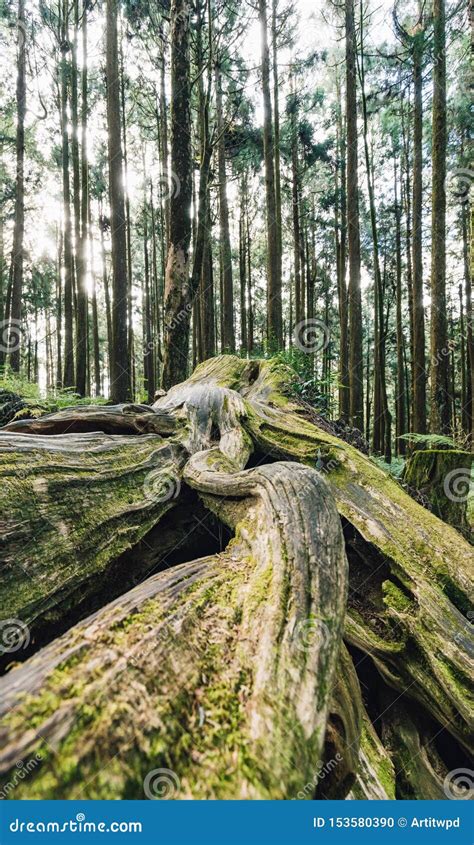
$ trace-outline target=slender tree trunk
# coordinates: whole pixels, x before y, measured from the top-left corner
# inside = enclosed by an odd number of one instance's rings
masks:
[[[161,174],[163,187],[169,179],[168,170],[168,160],[169,156],[168,139],[168,121],[165,82],[166,60],[166,38],[163,30],[161,39],[160,58],[160,84],[159,107],[162,149],[161,162]],[[163,200],[164,208],[165,230],[165,239],[166,249],[168,248],[170,227],[170,198],[169,191],[165,190]]]
[[[433,0],[434,54],[433,85],[432,138],[432,255],[431,278],[431,395],[430,428],[432,433],[449,433],[451,414],[451,398],[449,388],[448,337],[446,311],[446,148],[447,141],[446,108],[445,6],[444,0]]]
[[[57,253],[56,276],[56,388],[62,388],[62,276],[61,272],[62,266],[63,244],[63,237],[62,222],[60,222],[57,233]]]
[[[99,199],[99,222],[101,250],[102,272],[102,281],[104,289],[105,308],[106,312],[107,338],[108,352],[109,378],[111,378],[111,363],[113,340],[112,309],[110,298],[110,294],[104,238],[104,231],[105,221],[102,212],[102,206]]]
[[[240,201],[239,232],[239,265],[240,287],[240,321],[241,325],[240,338],[240,344],[241,352],[245,354],[248,350],[247,320],[246,289],[247,284],[246,275],[246,243],[245,220],[245,208],[247,200],[247,173],[242,179]]]
[[[349,287],[348,291],[350,344],[349,373],[350,379],[350,417],[353,425],[363,431],[364,420],[363,385],[362,316],[360,278],[360,241],[359,218],[357,101],[356,100],[356,47],[354,13],[354,0],[345,0],[346,73],[346,112],[347,134],[347,215],[349,266]]]
[[[279,92],[278,55],[278,37],[277,28],[278,20],[277,16],[278,10],[278,0],[272,0],[272,49],[273,71],[273,93],[274,115],[274,146],[275,168],[275,196],[278,248],[278,264],[281,274],[282,252],[282,210],[281,187],[280,148],[280,125]]]
[[[274,137],[270,88],[270,64],[268,38],[267,13],[267,5],[266,0],[259,0],[259,14],[262,37],[262,58],[261,62],[264,122],[263,131],[264,158],[265,166],[267,243],[267,335],[269,349],[281,349],[283,344],[281,273],[281,264],[278,245],[279,241],[275,187],[275,172]]]
[[[107,34],[106,57],[107,107],[109,178],[109,191],[111,215],[111,226],[113,281],[112,325],[113,331],[111,365],[111,398],[115,403],[124,402],[129,398],[130,384],[130,362],[128,352],[127,309],[128,286],[127,279],[126,234],[121,136],[120,91],[120,79],[118,63],[117,34],[117,22],[118,4],[117,0],[107,0]]]
[[[128,332],[128,351],[130,363],[131,394],[133,397],[134,391],[134,344],[132,310],[132,278],[133,274],[132,261],[132,242],[131,225],[130,198],[128,180],[128,155],[125,86],[124,65],[122,39],[123,30],[121,25],[120,56],[120,100],[121,122],[123,153],[123,175],[125,186],[125,207],[126,229],[127,259],[127,310]]]
[[[80,396],[84,396],[86,392],[86,379],[88,348],[88,307],[87,274],[88,230],[89,207],[88,194],[87,132],[88,100],[87,44],[87,0],[83,0],[82,9],[82,37],[83,59],[81,79],[82,100],[81,105],[81,159],[80,166],[82,191],[80,201],[80,208],[81,226],[80,235],[76,248],[77,287],[78,293],[76,376],[76,389]],[[78,4],[77,0],[75,10],[76,14],[75,29],[77,34],[78,22]]]
[[[93,259],[94,251],[93,253],[92,239],[89,240],[90,252],[90,265],[92,284],[91,298],[92,314],[92,340],[94,368],[94,378],[95,396],[101,396],[100,349],[97,292],[96,277]],[[89,196],[88,209],[88,219],[89,231],[91,228],[91,219],[90,198]]]
[[[148,232],[148,213],[147,206],[145,201],[143,213],[144,225],[143,241],[144,255],[144,272],[143,305],[142,312],[144,343],[144,386],[150,405],[154,400],[155,387],[154,370],[153,341],[152,325],[151,304],[150,264],[149,257]]]
[[[401,113],[401,120],[403,151],[401,159],[401,171],[405,173],[405,178],[402,182],[402,195],[404,200],[405,220],[405,250],[407,290],[409,306],[409,336],[410,364],[413,376],[414,346],[413,282],[412,265],[412,233],[411,200],[410,161],[410,153],[409,134],[406,129],[404,104],[402,98]],[[413,396],[411,391],[408,395],[407,408],[407,425],[408,431],[412,431],[411,425]],[[408,368],[406,374],[408,378]]]
[[[397,355],[396,400],[396,450],[398,455],[404,455],[406,450],[405,441],[397,439],[406,432],[405,389],[404,341],[402,309],[402,268],[401,245],[401,207],[398,201],[397,188],[397,173],[396,156],[394,152],[394,184],[396,240],[396,321]]]
[[[346,279],[346,250],[347,228],[346,187],[346,153],[345,132],[343,124],[340,86],[339,77],[336,81],[337,91],[337,119],[336,128],[337,138],[336,191],[336,203],[337,217],[336,221],[337,243],[337,268],[339,323],[340,332],[339,355],[339,416],[348,422],[350,416],[349,373],[348,305],[348,299]]]
[[[421,31],[414,37],[413,48],[413,73],[414,95],[413,118],[413,224],[412,247],[413,287],[413,367],[412,380],[413,402],[413,418],[412,425],[415,433],[426,433],[426,380],[425,357],[425,337],[423,291],[422,244],[422,60],[424,35]]]
[[[187,0],[172,0],[171,9],[171,86],[172,98],[171,121],[171,169],[180,189],[172,192],[170,207],[170,238],[165,281],[165,328],[163,374],[163,386],[166,390],[186,377],[188,367],[189,337],[192,302],[189,275],[189,253],[191,238],[192,158],[191,143],[189,32],[190,5]]]
[[[468,204],[464,203],[461,210],[462,216],[463,250],[464,272],[464,283],[466,310],[466,321],[467,333],[466,348],[467,352],[466,357],[466,431],[470,438],[471,444],[474,444],[474,337],[473,328],[474,320],[472,296],[471,276],[469,262],[468,227]]]
[[[251,241],[249,217],[248,204],[247,202],[246,213],[246,232],[247,254],[247,272],[248,294],[248,350],[251,355],[254,349],[254,308],[253,301],[252,278],[251,251]]]
[[[69,40],[68,11],[67,0],[63,0],[63,6],[61,30],[61,111],[62,133],[62,167],[63,189],[63,225],[64,229],[63,242],[64,274],[64,362],[63,383],[64,387],[73,387],[75,380],[74,355],[74,307],[73,298],[74,276],[74,264],[73,260],[69,160],[68,107],[68,95],[69,65],[67,55],[70,48]]]
[[[26,45],[25,22],[25,0],[18,0],[18,49],[16,95],[17,116],[16,137],[16,184],[11,275],[12,282],[9,321],[8,351],[10,367],[14,372],[19,373],[20,368],[22,298],[23,289],[24,235],[24,169],[25,147],[26,79]]]
[[[291,163],[292,185],[292,208],[293,230],[294,276],[295,306],[295,324],[298,325],[303,319],[304,315],[302,291],[301,245],[300,218],[300,200],[298,162],[298,117],[297,96],[294,89],[293,79],[292,81],[292,95],[290,123],[291,125]]]
[[[221,347],[223,352],[234,352],[235,348],[233,286],[232,259],[229,228],[229,216],[227,192],[227,184],[225,146],[225,132],[223,116],[222,93],[222,78],[219,58],[216,63],[215,75],[216,87],[216,107],[218,142],[217,146],[219,185],[219,204],[220,242],[222,269],[222,285],[223,299],[221,305],[223,312],[223,334],[221,340]]]

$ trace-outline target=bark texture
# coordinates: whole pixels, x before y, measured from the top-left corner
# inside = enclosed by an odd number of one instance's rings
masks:
[[[435,737],[443,733],[461,761],[472,751],[472,694],[468,681],[474,665],[468,613],[472,596],[473,549],[462,536],[408,496],[401,486],[358,450],[317,427],[309,411],[290,398],[293,373],[283,364],[221,356],[202,363],[187,381],[175,386],[149,409],[133,406],[68,411],[15,426],[0,435],[1,511],[3,523],[1,615],[15,616],[30,629],[29,659],[8,671],[0,682],[2,706],[0,784],[11,783],[17,760],[39,754],[41,762],[15,790],[14,798],[156,798],[435,797],[451,767]],[[207,552],[191,525],[207,514],[220,543]],[[4,658],[20,662],[23,650],[10,648]],[[75,433],[57,433],[69,418]],[[155,433],[130,435],[143,424]],[[206,555],[187,563],[197,547]]]

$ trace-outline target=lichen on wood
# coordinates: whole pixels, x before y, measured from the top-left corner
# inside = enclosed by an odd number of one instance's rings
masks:
[[[195,503],[227,530],[227,549],[155,574],[130,591],[126,582],[117,598],[71,628],[1,680],[5,698],[3,776],[8,778],[17,754],[39,749],[43,736],[61,755],[48,753],[38,771],[22,788],[25,797],[73,797],[85,788],[88,797],[143,797],[143,779],[150,770],[169,767],[179,779],[179,797],[405,797],[412,789],[402,767],[404,746],[421,755],[427,746],[409,728],[399,731],[399,712],[388,703],[382,722],[360,679],[365,667],[370,666],[370,693],[393,689],[439,731],[448,733],[460,759],[472,749],[472,695],[468,681],[474,667],[471,619],[473,550],[460,533],[412,500],[401,485],[357,449],[319,427],[309,410],[292,397],[292,372],[285,364],[220,356],[201,364],[187,381],[172,388],[151,407],[87,408],[16,424],[0,436],[4,532],[3,601],[13,595],[13,577],[20,585],[15,612],[35,630],[48,618],[65,620],[79,593],[106,595],[107,586],[128,566],[138,582],[161,560],[155,547],[140,553],[146,542],[171,550],[173,512],[178,533],[188,531],[179,501]],[[171,475],[176,481],[170,496],[157,500],[144,494],[148,473]],[[429,759],[438,780],[427,773],[417,797],[433,797],[446,764],[440,750]],[[75,425],[74,433],[57,434],[68,423]]]

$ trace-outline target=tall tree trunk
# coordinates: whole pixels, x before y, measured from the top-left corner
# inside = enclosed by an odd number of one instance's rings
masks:
[[[86,380],[88,349],[88,304],[87,279],[88,225],[89,212],[88,191],[87,133],[88,99],[87,47],[87,0],[83,0],[82,9],[82,41],[83,55],[81,81],[82,100],[81,105],[81,155],[80,168],[82,193],[80,199],[80,217],[81,221],[80,236],[76,246],[77,296],[78,311],[77,318],[76,391],[83,397],[86,393]],[[78,0],[75,2],[75,41],[77,41],[78,19]],[[76,56],[77,63],[77,48],[75,48]],[[77,102],[76,104],[76,118],[77,116]],[[77,211],[77,201],[75,207]],[[78,228],[76,224],[76,234]]]
[[[413,367],[412,380],[413,402],[413,432],[426,433],[426,380],[425,357],[425,338],[423,292],[422,241],[422,63],[424,34],[421,30],[413,38],[413,73],[414,95],[413,118],[413,213],[412,256],[413,278]]]
[[[168,160],[169,156],[168,141],[168,122],[165,81],[166,65],[166,50],[167,42],[164,30],[162,30],[160,41],[160,83],[159,106],[160,133],[161,147],[161,180],[164,187],[168,179]],[[164,205],[165,239],[166,250],[168,248],[170,227],[170,198],[169,191],[164,190],[163,205]]]
[[[153,339],[152,327],[151,298],[150,268],[148,238],[148,211],[145,197],[143,213],[144,226],[143,237],[144,259],[144,281],[142,303],[143,301],[142,313],[143,329],[144,351],[144,386],[150,405],[154,400],[155,387],[154,370]]]
[[[278,34],[277,30],[278,18],[278,0],[272,0],[272,50],[273,72],[273,93],[274,115],[274,146],[275,168],[275,198],[278,247],[278,264],[281,274],[282,252],[282,210],[281,187],[280,156],[280,125],[279,92],[278,55]]]
[[[130,374],[131,384],[130,382],[131,395],[133,396],[135,387],[134,382],[134,344],[132,310],[132,246],[130,200],[130,195],[128,181],[128,158],[125,83],[124,70],[122,17],[121,20],[120,59],[120,91],[121,121],[123,152],[123,175],[125,186],[125,208],[126,230],[127,258],[127,310],[128,332],[128,351],[131,369]]]
[[[92,314],[92,341],[94,369],[94,388],[96,397],[101,395],[100,349],[98,313],[97,290],[95,268],[93,259],[94,255],[92,240],[89,240],[90,252],[90,264],[92,284],[91,298]],[[90,198],[89,196],[88,220],[89,230],[91,229],[91,217]]]
[[[57,251],[56,274],[56,297],[55,301],[56,305],[56,388],[62,388],[62,273],[63,237],[62,222],[60,222],[57,232]]]
[[[292,79],[292,96],[290,121],[291,127],[291,162],[292,196],[293,239],[294,271],[295,311],[295,324],[297,325],[303,320],[304,312],[302,290],[301,243],[300,220],[300,199],[298,161],[298,112],[297,97]]]
[[[401,172],[406,175],[402,182],[402,194],[405,213],[405,251],[407,291],[409,307],[409,333],[410,365],[413,376],[414,346],[413,281],[412,264],[412,228],[411,205],[410,156],[409,133],[406,128],[404,103],[402,97],[401,114],[401,121],[403,150],[401,158]],[[407,405],[407,429],[411,432],[413,392],[408,394]],[[408,367],[405,375],[408,379]]]
[[[24,177],[25,133],[24,128],[26,108],[26,47],[25,24],[25,0],[18,0],[18,47],[16,97],[17,115],[16,138],[16,184],[11,275],[12,282],[9,321],[8,349],[10,367],[14,372],[19,373],[20,367],[21,327],[23,280],[24,245]]]
[[[221,305],[223,312],[223,334],[221,340],[221,347],[223,352],[235,352],[233,285],[232,260],[229,227],[229,216],[227,192],[226,160],[225,151],[225,132],[223,115],[222,92],[222,76],[219,58],[216,63],[215,73],[216,89],[216,111],[218,140],[217,144],[219,187],[219,206],[220,240],[222,271],[222,288],[223,298]]]
[[[397,184],[397,166],[396,151],[394,151],[394,185],[396,240],[396,332],[397,354],[396,407],[396,451],[398,455],[404,455],[406,450],[405,441],[397,439],[406,432],[405,389],[404,339],[402,309],[402,267],[401,244],[401,206],[398,201]]]
[[[249,217],[248,204],[247,202],[246,213],[246,231],[247,253],[247,272],[248,294],[248,349],[249,353],[252,353],[254,349],[254,308],[253,301],[252,278],[251,251],[251,241]]]
[[[470,438],[471,444],[474,444],[474,338],[473,329],[474,321],[472,295],[471,276],[469,262],[468,227],[468,204],[464,203],[461,210],[462,218],[463,248],[464,276],[464,284],[466,308],[466,317],[467,335],[466,348],[467,352],[466,357],[466,401],[466,431]]]
[[[434,47],[432,133],[432,253],[431,276],[431,389],[430,429],[432,433],[446,433],[450,430],[451,404],[449,381],[448,337],[446,311],[446,147],[447,142],[446,109],[445,0],[433,0]]]
[[[246,293],[246,287],[247,283],[246,276],[246,242],[245,219],[245,210],[247,199],[247,173],[245,173],[241,183],[240,205],[239,228],[239,265],[240,287],[240,321],[241,325],[240,338],[240,344],[241,352],[245,354],[248,350],[247,316]]]
[[[348,299],[346,279],[346,250],[347,228],[346,189],[346,154],[345,131],[343,126],[340,84],[338,77],[336,81],[337,95],[337,115],[336,130],[337,158],[335,178],[336,182],[336,238],[339,323],[340,336],[339,349],[339,416],[348,422],[350,416],[349,371],[348,305]]]
[[[62,134],[62,169],[63,191],[63,247],[64,269],[64,361],[63,384],[66,388],[74,386],[75,380],[74,355],[74,307],[73,303],[74,269],[72,245],[71,203],[70,188],[69,161],[68,108],[68,97],[69,65],[67,55],[70,49],[68,18],[68,5],[67,0],[63,0],[61,27],[61,112]]]
[[[102,211],[102,204],[99,198],[99,219],[100,239],[101,251],[102,273],[102,280],[104,291],[106,317],[107,333],[108,356],[109,372],[109,380],[111,377],[111,363],[113,340],[112,309],[110,299],[110,294],[105,247],[104,238],[104,230],[105,222]]]
[[[192,162],[191,141],[189,33],[190,6],[188,0],[172,0],[171,9],[171,93],[172,97],[171,120],[171,169],[180,189],[172,192],[170,207],[170,236],[165,283],[165,328],[163,374],[163,388],[168,389],[186,376],[188,367],[189,336],[192,301],[189,279],[189,254],[191,235]]]
[[[4,218],[3,213],[0,213],[0,332],[3,334],[4,329],[8,327],[5,324],[5,284],[6,272],[5,252],[4,229]],[[0,137],[0,172],[3,173],[4,163],[4,142]],[[2,357],[4,346],[0,345],[0,365],[4,362]]]
[[[262,37],[262,57],[261,61],[263,104],[263,137],[265,172],[266,200],[267,256],[267,337],[269,349],[282,349],[283,343],[282,302],[281,279],[281,262],[279,254],[279,250],[275,179],[274,139],[270,85],[270,64],[268,38],[267,13],[267,5],[266,0],[259,0],[258,6]]]
[[[130,388],[130,362],[128,352],[127,309],[128,286],[127,279],[126,235],[121,134],[120,93],[120,79],[118,63],[117,26],[118,0],[107,0],[107,28],[106,59],[108,149],[109,173],[109,194],[110,200],[113,278],[111,384],[111,398],[115,403],[128,401]]]
[[[347,166],[347,216],[349,267],[349,286],[348,290],[349,308],[350,352],[349,364],[350,404],[350,418],[353,425],[363,431],[364,420],[363,385],[362,316],[360,277],[360,238],[359,219],[357,102],[356,97],[356,47],[354,13],[354,0],[345,0],[346,77]]]

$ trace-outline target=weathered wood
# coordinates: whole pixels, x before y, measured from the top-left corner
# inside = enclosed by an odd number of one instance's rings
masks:
[[[470,616],[474,551],[461,534],[415,502],[402,487],[360,451],[320,428],[309,410],[291,398],[294,373],[282,364],[220,356],[199,366],[188,381],[174,387],[143,414],[149,425],[163,426],[161,434],[112,436],[102,433],[53,435],[0,433],[0,469],[6,557],[0,597],[16,595],[12,585],[21,584],[18,615],[34,628],[49,617],[65,619],[78,594],[105,596],[108,583],[129,567],[139,579],[162,559],[154,546],[172,548],[170,507],[192,495],[235,536],[223,553],[158,574],[65,634],[5,677],[1,684],[12,712],[4,719],[4,775],[8,778],[15,754],[35,752],[43,738],[63,754],[46,753],[44,764],[22,789],[28,797],[91,797],[143,797],[142,781],[150,769],[169,768],[178,776],[181,797],[299,797],[312,797],[312,786],[327,797],[402,797],[410,792],[400,773],[401,742],[396,710],[384,713],[384,729],[372,725],[375,709],[362,701],[358,678],[348,651],[341,651],[339,674],[334,674],[345,602],[346,568],[335,502],[342,522],[349,565],[349,590],[344,625],[344,640],[373,668],[370,684],[389,685],[439,730],[448,732],[459,756],[472,747],[473,704],[469,681],[474,662]],[[149,502],[142,489],[148,472],[175,477],[180,498]],[[90,408],[82,415],[86,425],[98,425],[102,409]],[[338,766],[322,779],[315,772],[338,753]],[[176,509],[176,531],[187,533],[183,510]],[[429,772],[417,797],[432,797]],[[425,743],[414,738],[410,753],[423,755]],[[42,417],[33,431],[56,430]],[[430,761],[431,769],[444,772],[446,761]],[[127,712],[138,714],[132,726],[120,716]],[[145,540],[153,535],[152,548],[141,554]],[[134,408],[132,430],[142,412]]]
[[[230,475],[221,466],[202,475],[193,470],[193,483],[207,491],[213,474],[219,477],[219,493],[212,506],[234,527],[235,537],[223,554],[180,566],[151,578],[71,630],[0,681],[2,719],[0,765],[3,784],[10,782],[18,757],[40,754],[42,762],[15,791],[15,797],[148,798],[160,770],[167,769],[176,790],[175,798],[292,798],[306,781],[322,751],[329,697],[342,635],[347,583],[347,563],[338,515],[326,484],[314,470],[291,464],[275,464]],[[211,464],[221,459],[214,453],[208,456]]]
[[[120,405],[103,405],[77,406],[39,417],[35,419],[29,419],[14,421],[5,426],[3,430],[23,434],[38,434],[42,435],[83,433],[90,432],[102,432],[110,434],[143,434],[154,433],[164,435],[172,434],[176,428],[176,422],[173,417],[165,413],[153,412],[149,406],[133,404],[122,404]]]
[[[29,627],[29,639],[34,639],[41,628],[53,625],[68,614],[74,606],[103,587],[112,574],[112,565],[126,550],[136,545],[167,511],[175,505],[180,483],[180,473],[186,459],[186,452],[178,443],[164,441],[159,435],[145,435],[132,438],[98,433],[48,436],[0,433],[0,619],[18,619]]]

